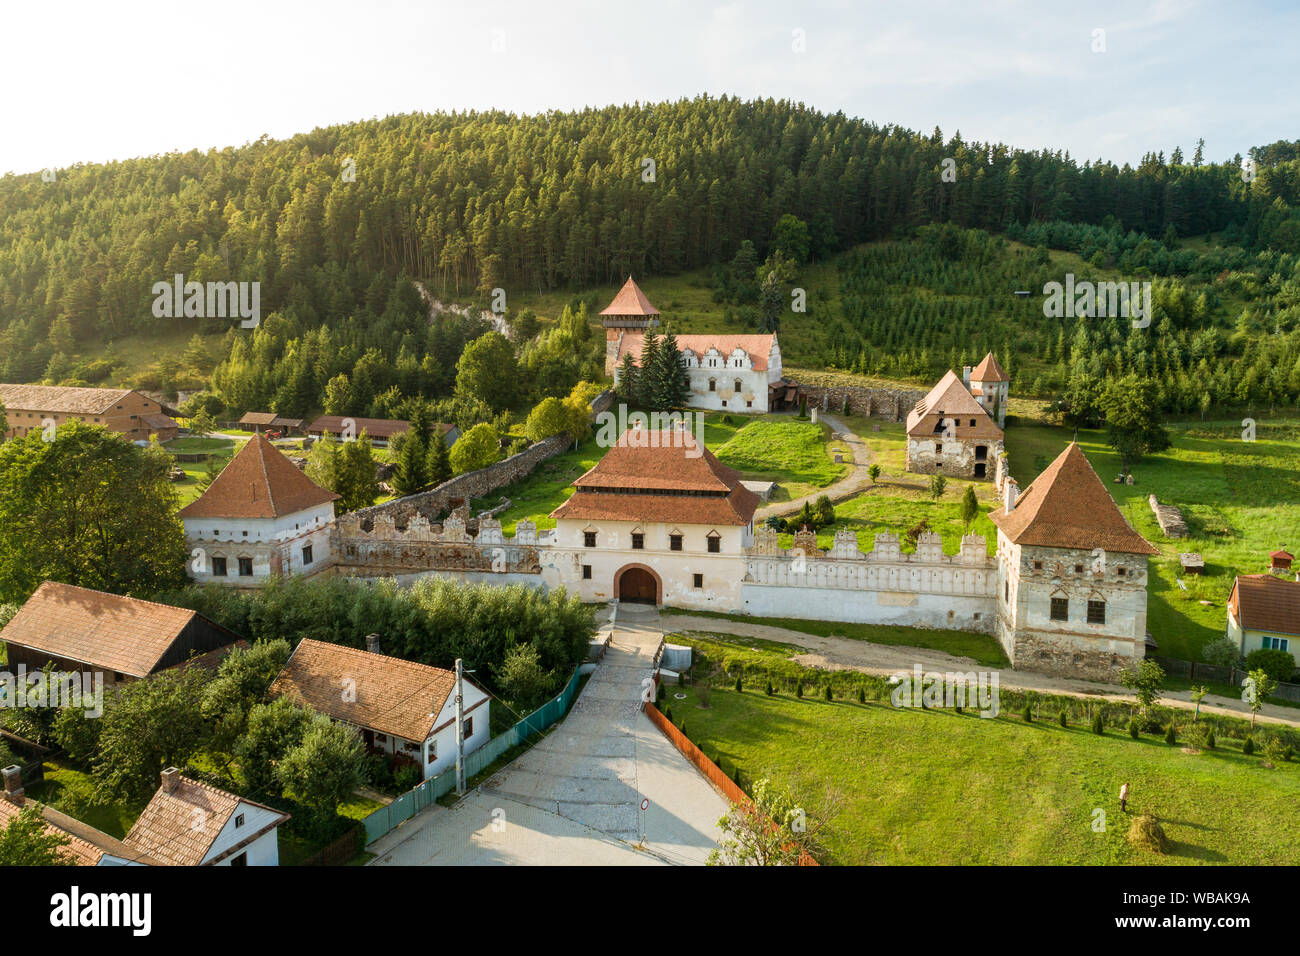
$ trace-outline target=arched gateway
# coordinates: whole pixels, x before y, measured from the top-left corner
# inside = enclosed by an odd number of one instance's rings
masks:
[[[615,591],[622,603],[641,603],[656,605],[661,602],[662,590],[658,575],[643,565],[633,564],[622,567],[615,575]]]

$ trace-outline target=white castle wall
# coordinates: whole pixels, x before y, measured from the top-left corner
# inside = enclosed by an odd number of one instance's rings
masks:
[[[781,549],[771,528],[757,530],[742,589],[742,612],[755,615],[946,628],[993,632],[997,609],[997,567],[981,535],[966,535],[956,556],[943,555],[941,538],[932,532],[920,535],[915,553],[903,554],[897,535],[879,534],[870,553],[859,550],[855,533],[838,531],[833,547],[827,552],[818,551],[812,534],[799,534],[791,549]]]

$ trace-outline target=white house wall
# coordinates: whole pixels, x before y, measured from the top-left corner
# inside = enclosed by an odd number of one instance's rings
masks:
[[[233,814],[223,827],[202,861],[206,862],[219,855],[277,819],[281,815],[275,811],[241,801]],[[256,839],[246,847],[214,865],[229,866],[233,858],[241,853],[247,853],[247,864],[251,866],[278,866],[278,826]],[[243,826],[236,826],[236,821],[242,813],[244,820]]]
[[[456,766],[457,740],[455,723],[456,707],[453,693],[444,704],[434,725],[434,733],[425,744],[425,779],[432,777]],[[465,738],[465,750],[466,756],[489,741],[490,734],[490,701],[486,693],[470,682],[463,681],[464,699],[463,706],[466,718],[473,718],[472,734]],[[430,744],[435,746],[435,759],[428,761]]]

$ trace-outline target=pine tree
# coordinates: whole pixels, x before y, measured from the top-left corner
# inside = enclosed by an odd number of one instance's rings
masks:
[[[448,449],[442,430],[435,429],[435,433],[429,443],[426,465],[426,477],[429,483],[435,486],[448,480],[452,475]]]

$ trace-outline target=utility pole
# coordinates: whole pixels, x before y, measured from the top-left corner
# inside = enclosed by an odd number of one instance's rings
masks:
[[[456,737],[457,745],[456,768],[456,787],[458,796],[464,795],[465,789],[464,752],[463,697],[463,682],[462,659],[457,658],[455,662],[456,680],[455,696],[456,714]]]

